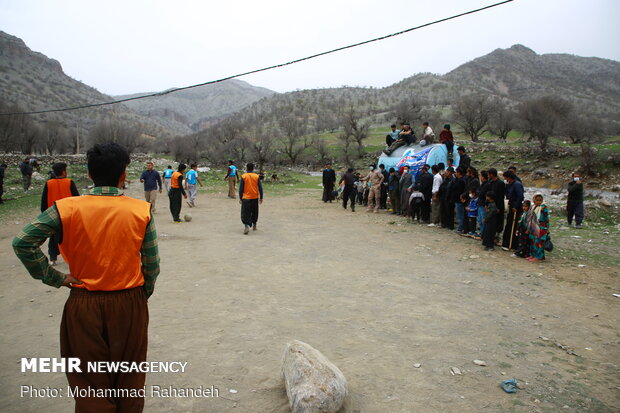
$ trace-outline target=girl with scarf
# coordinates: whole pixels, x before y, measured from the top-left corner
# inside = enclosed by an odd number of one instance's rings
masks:
[[[516,233],[518,242],[516,252],[511,256],[521,258],[529,258],[530,254],[530,245],[528,229],[528,221],[530,213],[534,212],[530,209],[531,203],[528,199],[522,202],[522,208],[523,212],[519,221],[517,227]]]
[[[530,214],[528,213],[528,234],[530,242],[530,255],[527,259],[532,262],[540,261],[545,259],[545,251],[543,247],[543,243],[547,239],[549,232],[549,210],[543,203],[543,195],[539,193],[533,197],[534,206]]]

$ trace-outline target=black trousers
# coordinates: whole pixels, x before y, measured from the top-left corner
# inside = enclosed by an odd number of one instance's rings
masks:
[[[496,236],[500,237],[499,236],[499,235],[504,229],[504,219],[505,211],[503,210],[499,210],[496,216],[496,226],[495,224],[496,232]]]
[[[430,223],[431,205],[431,200],[430,195],[426,194],[425,195],[425,199],[426,200],[422,201],[421,208],[421,217],[422,221],[426,223]]]
[[[416,200],[413,200],[409,205],[408,211],[409,215],[410,216],[412,221],[416,219],[419,223],[420,221],[421,213],[423,202],[416,202]]]
[[[584,205],[583,201],[573,201],[569,200],[567,203],[567,221],[569,225],[572,224],[573,216],[577,225],[581,225],[584,217]],[[1,187],[0,189],[0,196],[1,194]]]
[[[172,215],[174,221],[180,221],[180,215],[182,203],[182,194],[179,188],[171,188],[168,194],[170,202],[170,211]]]
[[[350,201],[352,211],[353,210],[355,209],[355,203],[357,196],[357,191],[355,187],[351,186],[345,185],[342,195],[343,199],[343,206],[346,210],[348,201]]]
[[[381,184],[380,193],[381,194],[380,207],[382,209],[386,209],[387,207],[387,192],[388,194],[387,186],[383,184]]]
[[[454,203],[442,200],[441,207],[441,226],[445,228],[454,229]]]
[[[241,220],[244,225],[252,226],[257,223],[259,212],[259,199],[243,199],[241,207]]]
[[[330,202],[334,200],[333,192],[334,188],[334,187],[333,183],[332,185],[324,185],[322,199],[325,202],[329,201]]]
[[[494,248],[495,233],[497,214],[495,214],[485,219],[487,219],[485,223],[484,231],[482,235],[482,243],[484,247],[490,248]]]
[[[515,219],[515,213],[510,209],[509,209],[503,234],[502,247],[516,249],[518,245],[518,238],[516,234],[518,227],[518,221],[520,220],[522,211],[518,210]],[[512,244],[510,243],[512,238]]]

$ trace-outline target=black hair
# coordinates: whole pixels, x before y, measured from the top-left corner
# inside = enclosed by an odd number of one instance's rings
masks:
[[[228,163],[233,164],[234,164],[234,161],[232,160],[228,160]]]
[[[467,168],[468,173],[469,172],[471,172],[472,176],[476,178],[477,179],[479,177],[478,172],[476,168],[472,166],[471,166]]]
[[[395,170],[392,166],[389,170],[389,173],[395,172]]]
[[[385,165],[384,164],[380,164],[379,167],[383,169],[385,169]]]
[[[396,128],[396,124],[393,124],[389,127],[393,128]]]
[[[432,172],[438,173],[440,171],[440,167],[437,165],[433,165],[431,169],[432,169]]]
[[[129,152],[125,147],[116,143],[105,143],[101,144],[97,144],[87,151],[87,159],[88,171],[96,187],[97,186],[106,186],[117,187],[121,177],[130,161]]]
[[[515,173],[517,170],[518,169],[514,166],[510,166],[506,169],[511,170],[513,170]]]
[[[464,168],[463,168],[459,166],[459,167],[456,168],[456,172],[460,173],[461,175],[465,175],[465,173]]]
[[[486,180],[488,180],[488,171],[486,170],[482,170],[480,173],[481,176]]]
[[[52,170],[53,172],[56,177],[60,176],[65,170],[66,172],[67,164],[65,163],[55,163],[54,165],[53,163]]]
[[[503,177],[505,178],[514,180],[516,177],[516,176],[512,171],[508,170],[503,173]]]
[[[251,163],[251,162],[247,164],[246,168],[248,172],[253,172],[254,168],[254,163]]]
[[[186,165],[182,163],[180,164],[179,164],[178,168],[178,172],[181,172],[185,170],[186,169]]]
[[[486,197],[491,199],[494,200],[495,200],[495,195],[494,191],[489,191],[486,193]]]
[[[488,173],[490,177],[491,175],[496,177],[498,176],[498,172],[497,169],[493,168],[489,168],[491,169],[488,169]]]
[[[461,151],[466,152],[465,147],[461,145],[461,147],[460,145],[457,149],[457,151]]]
[[[450,163],[454,163],[454,159],[453,158],[449,158],[446,160]]]
[[[348,173],[352,173],[353,172],[353,168],[348,168],[347,171]]]
[[[198,167],[197,166],[197,164],[196,163],[192,163],[190,166],[190,168]]]
[[[7,168],[7,164],[3,163],[1,165],[0,163],[0,167]]]
[[[423,125],[429,125],[429,122],[423,122],[422,126]]]
[[[441,170],[445,169],[445,164],[442,162],[438,163],[437,165],[440,169]]]
[[[168,169],[172,169],[172,166],[170,165],[168,165]]]

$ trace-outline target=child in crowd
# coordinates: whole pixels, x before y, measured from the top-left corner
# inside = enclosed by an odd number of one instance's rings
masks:
[[[475,190],[470,190],[470,199],[469,204],[466,208],[467,215],[469,222],[468,235],[472,237],[479,236],[476,232],[477,219],[478,213],[478,198]]]
[[[424,200],[424,196],[422,192],[419,191],[418,185],[415,185],[409,199],[409,205],[411,221],[413,223],[415,219],[420,224],[421,214],[421,210],[422,204]]]
[[[528,217],[530,210],[531,203],[528,199],[522,202],[522,208],[523,212],[517,226],[516,234],[518,241],[518,245],[516,250],[514,254],[512,254],[513,257],[528,258],[530,250],[529,236],[527,231],[528,227]]]
[[[485,216],[485,224],[484,231],[482,235],[482,243],[486,251],[494,250],[494,245],[496,226],[496,219],[498,209],[495,203],[495,195],[493,191],[489,191],[486,195]]]

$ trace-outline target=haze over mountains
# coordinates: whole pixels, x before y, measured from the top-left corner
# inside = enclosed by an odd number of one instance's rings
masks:
[[[141,125],[146,134],[163,138],[191,134],[227,117],[239,117],[251,112],[266,122],[284,113],[307,114],[320,130],[320,116],[332,113],[335,107],[355,107],[375,122],[384,122],[386,114],[396,102],[405,98],[412,98],[448,117],[449,105],[461,96],[471,93],[483,93],[498,96],[513,104],[529,99],[551,94],[562,97],[573,102],[580,112],[600,122],[620,128],[620,63],[610,60],[561,54],[539,55],[521,44],[505,49],[499,49],[460,66],[444,75],[426,73],[418,74],[384,88],[366,88],[348,87],[297,91],[281,94],[237,80],[173,93],[162,97],[149,98],[101,108],[36,116],[38,121],[55,120],[69,127],[78,124],[87,131],[104,118]],[[30,49],[18,38],[0,31],[0,86],[4,103],[17,104],[24,110],[36,110],[65,107],[108,101],[114,99],[64,74],[60,63]],[[116,96],[120,98],[135,95]]]

